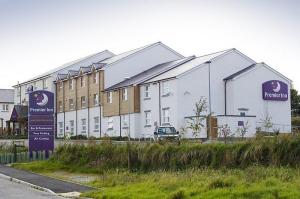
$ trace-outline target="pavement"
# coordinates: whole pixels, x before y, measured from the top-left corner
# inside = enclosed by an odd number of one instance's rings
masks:
[[[45,176],[29,172],[17,169],[2,165],[0,165],[0,173],[1,173],[12,178],[14,178],[27,183],[38,186],[39,187],[45,188],[45,190],[49,190],[56,193],[61,193],[80,192],[84,192],[90,190],[94,189],[93,188],[73,183],[60,180]],[[2,190],[2,186],[0,187],[1,191],[4,190],[6,191],[6,187]],[[2,196],[0,193],[0,198],[2,198]],[[8,197],[3,197],[6,198],[10,198]]]
[[[0,198],[7,199],[54,199],[62,199],[64,198],[47,192],[42,191],[32,188],[28,187],[27,185],[14,182],[8,180],[4,178],[0,178]]]

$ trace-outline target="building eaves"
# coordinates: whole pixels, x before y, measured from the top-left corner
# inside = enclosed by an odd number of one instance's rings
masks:
[[[233,74],[223,79],[225,81],[231,80],[232,79],[250,70],[256,66],[256,62],[255,64],[251,64],[251,65]]]
[[[114,90],[122,88],[133,85],[136,85],[142,83],[147,80],[159,75],[180,65],[185,63],[195,58],[195,56],[192,56],[172,61],[156,65],[155,66],[136,75],[127,80],[122,81],[104,90],[106,91],[110,90]]]

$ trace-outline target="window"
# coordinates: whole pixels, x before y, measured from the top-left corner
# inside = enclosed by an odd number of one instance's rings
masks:
[[[48,87],[48,80],[47,79],[43,79],[43,85],[44,89],[47,89]]]
[[[111,130],[113,129],[113,119],[114,118],[110,117],[108,119],[108,129]]]
[[[112,103],[112,92],[107,92],[107,103]]]
[[[147,99],[151,98],[150,97],[150,90],[149,92],[150,88],[150,85],[146,85],[145,88],[145,96],[143,96]]]
[[[170,122],[170,114],[169,110],[171,110],[169,108],[166,108],[162,109],[162,123],[165,124],[169,124]]]
[[[61,80],[59,83],[59,89],[62,90],[63,86],[63,82]]]
[[[122,117],[122,125],[123,127],[121,128],[128,128],[128,123],[126,115],[122,115],[121,119]]]
[[[63,112],[63,106],[62,101],[59,101],[59,112]]]
[[[7,104],[3,104],[2,106],[2,110],[5,112],[9,111],[9,105]]]
[[[73,99],[69,99],[69,108],[70,110],[74,110],[75,108],[74,104],[74,100]]]
[[[85,87],[85,76],[81,76],[80,81],[81,87]]]
[[[94,106],[100,105],[99,104],[99,95],[98,94],[94,94],[93,98],[94,96],[93,100],[94,98]]]
[[[128,90],[129,89],[126,88],[122,89],[122,99],[123,101],[127,101],[128,97]]]
[[[245,117],[246,115],[246,113],[244,112],[240,112],[240,116]]]
[[[97,73],[93,73],[93,82],[94,84],[98,84],[99,74],[100,73],[95,72]]]
[[[64,130],[63,127],[63,122],[59,122],[58,125],[59,123],[59,135],[63,135]]]
[[[94,117],[94,132],[98,132],[99,130],[100,124],[99,126],[100,122],[100,118],[98,117]]]
[[[86,108],[86,98],[87,97],[83,96],[81,98],[81,108]]]
[[[73,90],[74,86],[74,81],[73,83],[74,79],[70,79],[69,82],[69,90]]]
[[[151,111],[145,111],[145,126],[151,126]]]
[[[86,119],[81,119],[81,132],[82,134],[86,134],[87,127],[86,124]]]
[[[70,120],[69,122],[70,128],[70,134],[73,135],[74,135],[74,120]]]
[[[166,82],[162,82],[162,95],[164,96],[168,96],[170,93],[169,82],[165,81]]]

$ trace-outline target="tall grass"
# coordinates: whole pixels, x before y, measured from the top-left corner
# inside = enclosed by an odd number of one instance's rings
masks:
[[[273,166],[300,166],[300,136],[278,136],[273,138],[259,138],[251,140],[229,144],[218,143],[214,144],[198,144],[184,143],[180,145],[170,144],[166,143],[161,145],[157,143],[144,145],[134,144],[130,146],[131,157],[130,161],[132,170],[141,171],[164,170],[173,170],[194,169],[206,167],[217,168],[244,168],[252,165]],[[110,169],[125,169],[128,165],[128,146],[124,145],[115,145],[108,142],[101,145],[84,146],[82,145],[70,145],[60,146],[50,161],[56,162],[61,164],[88,170],[95,171]]]

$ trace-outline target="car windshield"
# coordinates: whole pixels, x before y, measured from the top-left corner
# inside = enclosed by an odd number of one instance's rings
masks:
[[[158,133],[161,134],[171,134],[176,133],[176,131],[174,127],[162,127],[158,128]]]

